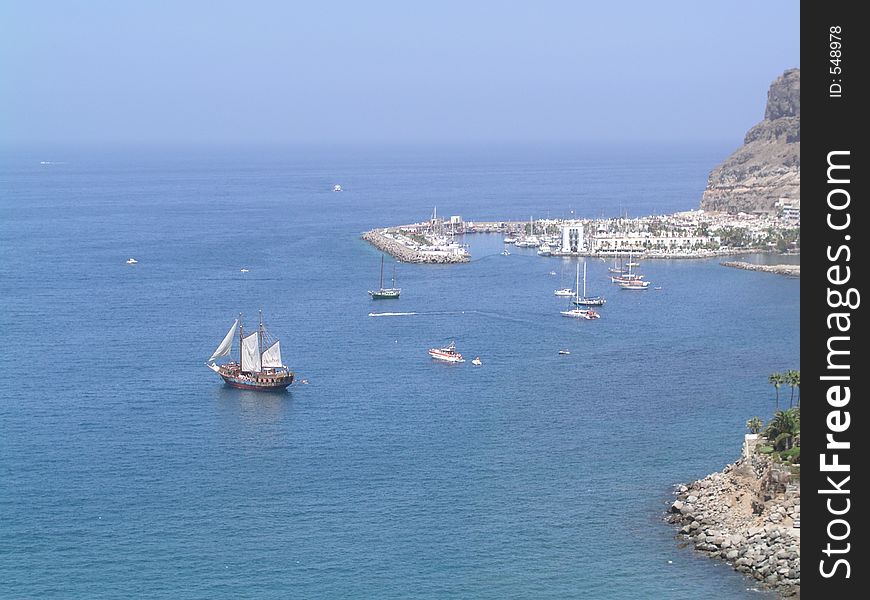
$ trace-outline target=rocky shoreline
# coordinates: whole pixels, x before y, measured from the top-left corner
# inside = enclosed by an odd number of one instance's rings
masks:
[[[677,486],[676,497],[666,517],[669,522],[680,526],[679,537],[710,557],[723,559],[737,570],[784,597],[800,598],[800,486],[789,481],[790,475],[785,467],[764,455],[752,454],[729,465],[723,470],[689,484]]]
[[[792,277],[800,277],[800,265],[783,264],[775,265],[762,265],[738,261],[727,261],[719,263],[723,266],[747,270],[758,271],[777,274]]]

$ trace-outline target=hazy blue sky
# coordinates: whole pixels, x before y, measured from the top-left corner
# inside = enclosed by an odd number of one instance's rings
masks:
[[[737,140],[762,117],[768,84],[786,68],[799,66],[799,2],[605,2],[553,1],[501,2],[327,1],[103,1],[1,0],[0,5],[0,137],[7,142],[158,142],[227,143],[393,142],[404,143],[523,141],[553,142]]]

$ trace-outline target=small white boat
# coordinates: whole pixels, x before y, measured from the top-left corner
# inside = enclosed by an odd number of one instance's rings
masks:
[[[551,248],[547,243],[542,243],[538,248],[537,255],[547,257],[551,256],[552,252]]]
[[[455,350],[455,342],[451,342],[448,346],[441,348],[433,348],[428,350],[430,356],[435,359],[450,362],[457,363],[464,362],[464,359],[460,353]]]
[[[517,241],[516,237],[510,236],[506,236],[503,241],[506,244],[515,244]]]
[[[562,288],[554,291],[554,296],[566,297],[570,297],[574,296],[574,290],[570,288]]]
[[[245,273],[249,272],[249,269],[245,268],[241,268],[240,271],[240,272]]]
[[[600,315],[595,311],[591,309],[575,308],[564,311],[560,311],[560,315],[570,318],[575,318],[591,320],[600,318]]]
[[[134,258],[130,258],[126,260],[126,264],[136,264],[139,262]]]
[[[503,257],[504,256],[510,256],[511,253],[506,249],[502,252]]]
[[[650,282],[641,280],[632,280],[630,281],[622,281],[618,283],[618,284],[621,289],[642,291],[648,289]]]
[[[471,362],[473,365],[477,366],[481,366],[482,363],[479,357],[475,357]]]
[[[553,276],[557,275],[555,271],[550,271],[548,274],[548,275]]]
[[[570,350],[564,349],[560,349],[558,352],[559,355],[568,355],[570,354]]]
[[[343,191],[342,186],[338,184],[334,185],[332,192],[339,192]]]

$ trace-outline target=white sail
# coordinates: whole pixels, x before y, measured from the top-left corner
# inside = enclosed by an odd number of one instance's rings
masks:
[[[241,346],[241,371],[261,371],[261,359],[259,349],[259,334],[255,332],[243,338]]]
[[[208,362],[212,362],[219,358],[226,356],[230,353],[236,330],[238,323],[238,319],[236,319],[228,332],[209,360]]]
[[[281,359],[280,342],[278,340],[262,353],[262,368],[271,367],[278,368],[284,366]]]

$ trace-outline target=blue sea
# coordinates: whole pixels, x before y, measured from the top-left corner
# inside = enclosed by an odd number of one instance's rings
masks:
[[[396,265],[400,300],[371,301],[366,291],[377,285],[381,254],[358,237],[372,227],[425,220],[434,211],[471,220],[663,214],[697,207],[709,171],[732,150],[726,145],[649,147],[74,149],[5,150],[0,157],[0,355],[7,376],[0,392],[0,598],[239,598],[361,599],[767,598],[731,568],[681,547],[663,518],[674,485],[717,471],[737,457],[748,417],[770,417],[776,406],[767,374],[799,366],[799,280],[721,267],[718,260],[645,261],[639,269],[661,290],[621,291],[607,281],[607,262],[588,259],[588,292],[607,296],[599,321],[574,321],[558,315],[566,304],[552,290],[573,284],[576,262],[517,249],[505,257],[500,235],[466,235],[474,260],[467,265]],[[283,395],[227,388],[204,364],[240,311],[250,329],[259,310],[300,380]],[[480,356],[483,366],[436,364],[425,350],[452,340],[466,357]],[[370,318],[369,312],[415,313]]]

